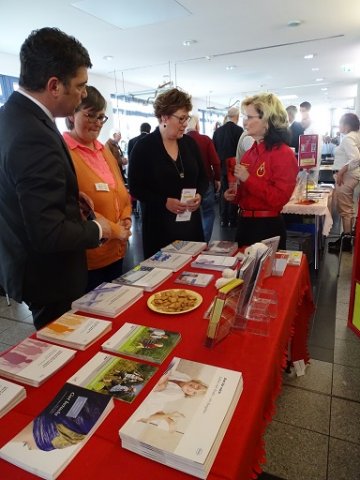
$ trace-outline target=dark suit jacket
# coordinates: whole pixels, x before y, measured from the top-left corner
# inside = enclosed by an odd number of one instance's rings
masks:
[[[73,165],[65,144],[55,125],[40,107],[20,93],[14,92],[6,103],[0,110],[0,283],[11,297],[19,302],[23,300],[43,305],[77,298],[83,294],[87,280],[87,270],[85,249],[97,246],[99,242],[99,227],[93,222],[81,221],[78,203],[78,187]]]
[[[296,153],[298,153],[299,141],[299,136],[304,134],[304,129],[301,124],[302,123],[294,121],[290,126],[291,138],[289,146],[295,148]]]
[[[231,121],[228,121],[214,132],[213,138],[213,142],[216,150],[219,156],[221,163],[221,169],[222,175],[226,175],[227,170],[226,161],[227,158],[236,156],[236,151],[238,142],[240,137],[243,132],[243,128]]]
[[[145,132],[141,132],[141,134],[129,140],[127,149],[128,159],[130,155],[132,150],[135,145],[139,140],[147,135],[147,133]]]

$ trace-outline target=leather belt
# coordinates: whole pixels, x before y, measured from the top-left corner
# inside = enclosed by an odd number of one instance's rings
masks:
[[[241,210],[240,208],[239,212],[239,216],[244,217],[262,218],[269,217],[275,217],[279,216],[279,212],[277,211],[256,210]]]

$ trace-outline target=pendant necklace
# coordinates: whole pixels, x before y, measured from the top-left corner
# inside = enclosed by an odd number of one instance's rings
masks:
[[[181,154],[179,149],[178,154],[178,156],[176,160],[172,160],[172,162],[180,178],[183,179],[184,177],[184,168],[182,159]],[[179,160],[180,166],[181,167],[179,170],[177,163]]]

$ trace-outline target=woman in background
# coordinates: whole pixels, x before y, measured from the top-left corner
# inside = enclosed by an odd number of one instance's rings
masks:
[[[240,163],[235,166],[234,174],[238,181],[237,189],[231,188],[224,192],[225,200],[236,202],[239,206],[239,216],[236,240],[240,246],[249,245],[274,236],[280,236],[279,248],[286,249],[286,229],[281,213],[282,208],[289,200],[295,187],[298,170],[297,162],[294,153],[288,145],[289,137],[287,112],[277,97],[272,94],[264,93],[247,98],[242,103],[244,127],[248,135],[255,140],[252,146],[242,157]]]
[[[106,108],[106,100],[95,87],[87,86],[87,96],[77,108],[74,114],[66,119],[66,123],[70,131],[64,133],[64,138],[69,148],[76,172],[80,191],[88,196],[93,203],[95,212],[108,220],[111,226],[111,237],[101,246],[92,250],[87,250],[88,274],[87,292],[91,290],[103,282],[110,282],[122,274],[122,264],[126,251],[127,241],[131,233],[131,204],[129,195],[126,189],[116,160],[109,150],[97,140],[103,125],[108,119],[105,114]]]
[[[353,113],[345,113],[340,120],[340,133],[345,135],[340,144],[335,150],[335,157],[333,169],[339,171],[335,175],[335,190],[334,195],[337,208],[341,217],[343,230],[342,236],[344,236],[342,250],[352,252],[351,237],[351,233],[355,215],[354,204],[354,191],[360,180],[360,133],[359,129],[360,125],[359,119],[357,115]],[[341,242],[341,236],[337,241],[328,243],[328,250],[331,253],[339,253]]]
[[[128,178],[131,195],[141,201],[142,217],[143,245],[145,258],[150,257],[163,247],[176,240],[204,241],[204,238],[199,207],[203,194],[207,191],[208,183],[200,152],[194,140],[188,136],[184,135],[192,105],[190,96],[176,87],[157,96],[154,105],[155,115],[159,122],[159,127],[136,144],[131,154],[131,161],[129,165]],[[181,203],[182,189],[196,189],[195,198]],[[177,216],[187,210],[192,213],[189,221],[177,221]]]

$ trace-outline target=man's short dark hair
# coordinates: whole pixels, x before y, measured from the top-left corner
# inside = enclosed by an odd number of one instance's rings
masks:
[[[57,77],[64,85],[68,85],[70,79],[76,76],[77,70],[81,67],[91,68],[92,66],[88,52],[79,41],[56,28],[51,28],[47,27],[41,29],[32,31],[21,47],[20,54],[21,69],[20,74],[19,85],[24,88],[30,91],[43,91],[48,81],[51,77]]]
[[[359,131],[360,127],[360,123],[359,118],[356,114],[352,113],[345,113],[340,119],[340,123],[342,123],[349,126],[350,127],[350,131]]]
[[[140,127],[140,131],[141,133],[143,132],[150,133],[151,129],[151,125],[149,123],[145,122],[143,123],[142,123]]]
[[[307,101],[305,101],[300,104],[300,108],[305,108],[303,109],[310,110],[311,108],[311,103]]]

